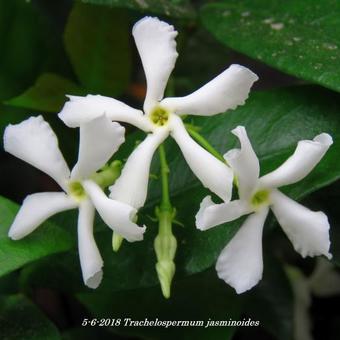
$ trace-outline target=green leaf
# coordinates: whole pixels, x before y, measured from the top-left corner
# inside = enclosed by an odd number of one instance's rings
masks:
[[[239,318],[241,309],[242,297],[235,294],[224,283],[216,277],[214,272],[209,271],[177,282],[174,286],[171,300],[165,300],[158,288],[153,288],[116,293],[108,291],[104,294],[98,290],[90,293],[83,293],[78,295],[79,299],[97,319],[104,318],[121,319],[121,327],[109,327],[112,331],[125,334],[147,337],[153,339],[173,339],[177,337],[181,339],[231,339],[235,331],[235,327],[205,327],[209,319],[216,321],[243,320]],[[133,320],[162,320],[166,321],[177,320],[202,322],[203,326],[190,327],[186,326],[180,327],[140,327],[124,326],[127,317]]]
[[[74,95],[85,95],[84,91],[71,81],[58,75],[50,73],[45,73],[38,78],[35,84],[20,95],[5,102],[7,104],[13,106],[47,112],[59,112],[65,102],[67,94]]]
[[[56,53],[55,46],[50,46],[51,41],[55,42],[54,36],[51,32],[50,24],[37,8],[32,2],[19,0],[11,1],[0,1],[0,44],[1,48],[0,61],[0,99],[7,99],[21,92],[31,84],[40,72],[42,68],[46,66],[50,56]]]
[[[122,93],[128,85],[130,76],[131,62],[130,48],[129,41],[130,31],[125,11],[80,3],[76,3],[70,14],[64,35],[65,47],[75,71],[80,81],[86,89],[94,93],[99,93],[103,95],[114,96]]]
[[[57,227],[50,222],[46,222],[30,235],[21,240],[16,241],[10,240],[7,234],[10,226],[18,210],[18,205],[0,196],[0,276],[15,270],[30,262],[51,254],[68,250],[72,247],[72,243],[70,235],[65,231]]]
[[[274,169],[291,155],[300,139],[311,139],[323,131],[332,134],[335,142],[321,162],[305,180],[282,189],[292,198],[300,199],[310,193],[335,181],[340,178],[340,165],[338,158],[340,151],[340,123],[338,117],[340,102],[338,94],[318,87],[300,87],[253,93],[245,106],[231,112],[208,118],[196,118],[192,121],[201,127],[206,138],[222,153],[239,146],[236,137],[229,132],[241,123],[246,127],[255,150],[260,158],[262,175]],[[184,224],[185,228],[174,226],[174,233],[178,241],[178,251],[176,257],[176,268],[175,281],[182,277],[203,271],[214,265],[220,252],[242,224],[242,219],[202,232],[195,228],[195,215],[204,196],[209,194],[195,178],[184,161],[183,157],[174,142],[170,140],[167,143],[167,154],[170,170],[171,199],[178,212],[177,219]],[[160,180],[151,180],[148,204],[139,214],[138,224],[145,224],[147,228],[144,241],[132,243],[124,242],[118,253],[113,253],[111,243],[111,231],[104,225],[96,235],[96,240],[104,259],[104,279],[98,291],[107,292],[154,286],[158,284],[155,268],[156,259],[153,247],[153,241],[157,233],[158,227],[148,216],[154,216],[154,205],[159,204],[160,192]],[[56,262],[52,259],[29,274],[31,280],[39,284],[44,273],[50,273],[44,280],[44,284],[56,287],[57,282],[64,282],[61,289],[68,285],[63,278],[76,277],[81,285],[80,272],[70,275],[70,269],[74,265],[78,266],[78,259],[76,254],[64,262],[61,258]],[[159,173],[157,157],[150,172]],[[140,139],[140,133],[128,138],[130,148],[135,138]],[[120,155],[125,155],[124,145]],[[51,270],[57,264],[58,270]]]
[[[204,6],[201,12],[201,16],[204,26],[219,40],[233,49],[248,55],[282,71],[302,79],[320,84],[333,90],[340,91],[340,76],[338,70],[338,62],[340,58],[340,18],[338,14],[340,10],[340,3],[335,0],[326,0],[321,3],[317,0],[311,0],[307,2],[303,0],[287,1],[282,2],[274,0],[242,0],[235,2],[224,2],[211,4]]]
[[[191,18],[195,16],[195,10],[190,6],[190,2],[187,0],[80,0],[85,3],[90,3],[98,5],[102,5],[110,7],[122,7],[143,12],[160,14],[174,17],[183,18]]]
[[[22,295],[14,295],[10,296],[0,296],[0,321],[1,339],[18,340],[22,339],[29,340],[54,340],[61,339],[60,335],[57,329],[42,313],[32,302]]]

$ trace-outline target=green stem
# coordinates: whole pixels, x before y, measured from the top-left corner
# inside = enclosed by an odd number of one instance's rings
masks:
[[[176,239],[172,233],[172,223],[175,216],[175,210],[172,206],[170,200],[168,175],[169,177],[169,168],[167,163],[164,145],[162,143],[159,148],[159,152],[161,172],[162,195],[161,199],[160,206],[156,208],[156,213],[159,223],[159,230],[154,242],[154,247],[157,259],[156,268],[159,281],[160,282],[163,295],[166,299],[170,297],[171,285],[172,280],[175,273],[175,265],[174,260],[177,247],[177,243]]]
[[[172,210],[172,207],[170,202],[169,185],[168,177],[169,175],[169,169],[166,158],[165,149],[163,144],[162,143],[159,147],[159,152],[161,171],[162,196],[162,198],[160,208],[162,210]]]
[[[226,163],[225,159],[223,157],[207,140],[193,128],[187,125],[186,124],[186,128],[190,136],[196,141],[210,153],[218,159],[223,162]]]

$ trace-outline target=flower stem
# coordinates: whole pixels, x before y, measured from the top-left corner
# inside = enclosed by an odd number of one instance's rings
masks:
[[[170,298],[170,292],[171,284],[175,271],[175,265],[174,260],[177,247],[177,243],[176,239],[172,233],[172,223],[175,217],[175,210],[172,206],[170,200],[168,175],[169,177],[169,170],[163,143],[159,148],[159,152],[161,172],[162,194],[160,206],[156,208],[156,214],[159,224],[159,230],[154,242],[154,247],[157,259],[156,269],[164,298]]]
[[[225,159],[202,135],[193,128],[186,124],[186,128],[190,136],[196,141],[210,153],[218,159],[225,163],[226,163]]]
[[[169,182],[168,184],[169,169],[166,158],[165,149],[163,144],[162,143],[159,147],[159,153],[160,161],[161,173],[162,193],[161,207],[166,208],[171,208],[170,198],[169,191]]]

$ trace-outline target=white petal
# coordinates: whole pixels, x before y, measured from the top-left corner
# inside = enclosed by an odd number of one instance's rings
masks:
[[[69,96],[70,101],[66,102],[62,110],[58,115],[61,120],[69,127],[78,127],[82,124],[86,123],[104,114],[106,114],[109,119],[113,121],[125,122],[133,125],[145,131],[151,131],[152,127],[151,123],[144,116],[142,111],[133,108],[119,101],[112,98],[99,95],[88,95],[84,97],[78,96]]]
[[[181,150],[186,161],[193,172],[198,178],[204,186],[213,192],[226,202],[231,199],[233,176],[232,170],[225,164],[212,155],[192,139],[186,130],[183,123],[179,117],[173,115],[171,119],[172,129],[171,135],[175,139]]]
[[[104,222],[113,230],[130,242],[142,240],[146,227],[140,227],[131,221],[135,218],[136,212],[137,210],[127,204],[117,201],[108,198],[97,184],[90,180],[82,181],[83,186],[90,197],[93,204]]]
[[[80,141],[78,161],[72,171],[71,178],[80,178],[84,179],[90,176],[104,165],[118,149],[125,139],[124,137],[125,129],[120,125],[118,123],[112,122],[104,115],[103,115],[87,123],[80,125]]]
[[[257,183],[259,176],[259,162],[250,142],[245,129],[243,126],[239,126],[231,132],[236,136],[237,136],[241,144],[241,149],[234,149],[225,154],[224,157],[229,165],[233,169],[238,181],[238,190],[240,198],[245,200],[249,198],[253,191]]]
[[[262,210],[249,216],[233,238],[222,251],[217,261],[216,266],[218,277],[234,288],[238,294],[242,293],[252,288],[261,280],[263,271],[262,246],[262,236],[263,226],[268,212],[268,208],[263,208]]]
[[[144,104],[144,111],[148,113],[155,104],[163,98],[164,91],[169,77],[175,65],[178,54],[176,51],[176,43],[175,38],[178,34],[174,29],[174,27],[156,18],[146,17],[139,21],[134,25],[132,33],[134,37],[138,51],[140,55],[145,73],[147,82],[147,92]]]
[[[274,188],[294,183],[299,181],[308,175],[319,162],[325,154],[328,149],[333,142],[331,136],[325,133],[322,133],[314,138],[313,141],[309,140],[303,140],[299,142],[293,155],[289,158],[278,168],[274,171],[264,176],[260,180],[262,186]]]
[[[50,176],[65,190],[66,186],[66,181],[69,179],[70,171],[59,149],[57,137],[48,123],[44,120],[42,116],[32,117],[16,125],[9,125],[6,129],[4,135],[4,149],[8,152],[41,170]]]
[[[155,133],[149,134],[144,141],[139,144],[129,157],[122,171],[122,174],[110,188],[110,198],[123,202],[132,206],[137,209],[138,209],[144,205],[147,195],[150,167],[153,155],[158,147],[164,140],[167,137],[168,133],[165,129],[158,129]]]
[[[243,105],[248,97],[252,84],[259,78],[251,71],[243,66],[233,64],[229,68],[199,89],[191,94],[184,97],[174,98],[165,98],[160,104],[180,115],[184,114],[195,115],[209,116],[224,112],[230,109],[235,109],[238,105]]]
[[[94,289],[98,287],[101,282],[103,274],[102,269],[103,265],[103,261],[95,241],[93,233],[93,227],[95,208],[89,200],[85,200],[79,205],[78,228],[78,243],[79,255],[81,266],[84,283],[89,287]]]
[[[14,240],[20,239],[26,236],[36,229],[41,224],[51,216],[59,212],[75,208],[77,207],[77,203],[63,192],[45,192],[43,193],[38,193],[27,196],[13,222],[9,231],[8,236]]]
[[[329,224],[327,216],[322,212],[316,212],[309,210],[275,189],[271,194],[272,209],[279,223],[292,243],[296,251],[300,253],[303,257],[310,256],[324,255],[330,259],[332,256],[329,252],[330,245],[329,232]]]
[[[201,203],[200,208],[196,216],[196,225],[198,229],[202,230],[206,230],[218,225],[228,222],[232,221],[242,216],[251,212],[250,208],[246,202],[240,200],[236,200],[226,203],[216,204],[212,201],[210,196],[206,196]]]

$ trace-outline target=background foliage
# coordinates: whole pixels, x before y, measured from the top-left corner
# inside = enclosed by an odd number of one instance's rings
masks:
[[[325,210],[330,218],[333,262],[337,267],[340,263],[339,203],[340,151],[340,75],[339,70],[340,50],[339,1],[335,0],[227,0],[223,1],[155,0],[128,0],[48,1],[0,0],[0,134],[8,124],[18,122],[32,115],[43,114],[57,132],[63,152],[69,164],[74,164],[77,151],[77,131],[64,126],[55,116],[65,101],[65,94],[101,94],[119,98],[136,107],[141,107],[145,90],[144,74],[130,32],[133,23],[145,15],[156,15],[173,24],[179,32],[178,43],[179,57],[172,81],[177,95],[190,93],[222,71],[231,63],[236,62],[249,67],[261,77],[245,106],[211,118],[187,119],[201,128],[201,133],[222,153],[237,145],[236,139],[229,131],[240,124],[245,125],[261,162],[261,172],[265,173],[273,169],[291,154],[299,140],[311,138],[322,131],[332,134],[335,142],[324,159],[304,181],[283,189],[292,197],[306,202],[310,208]],[[294,251],[272,216],[266,223],[264,236],[265,260],[264,278],[255,289],[240,296],[218,279],[213,267],[219,252],[241,226],[242,219],[202,233],[194,228],[194,216],[206,192],[191,173],[175,143],[169,140],[166,145],[170,169],[172,201],[178,212],[178,219],[185,227],[176,226],[174,231],[179,245],[176,260],[177,269],[171,299],[167,301],[162,298],[154,266],[156,260],[153,247],[157,226],[152,217],[160,196],[159,180],[151,179],[148,202],[139,216],[148,227],[144,242],[124,244],[118,253],[112,252],[110,231],[97,219],[95,227],[95,237],[104,258],[105,265],[102,285],[95,292],[82,285],[76,242],[76,217],[72,212],[56,215],[24,240],[15,242],[7,238],[8,229],[24,197],[29,193],[57,189],[56,185],[43,174],[1,151],[0,219],[0,336],[6,339],[117,339],[128,336],[134,339],[191,339],[291,339],[293,335],[293,312],[294,296],[285,269],[287,264],[295,266],[308,277],[316,264],[312,259],[302,260]],[[160,328],[81,328],[83,317],[149,319],[156,318],[168,320],[221,320],[251,318],[261,322],[260,328],[186,328],[165,330]],[[314,299],[311,311],[315,339],[334,339],[338,331],[339,311],[332,311],[339,301],[339,297],[324,299]],[[137,141],[143,139],[143,134],[130,128],[127,142],[116,156],[125,159]],[[152,166],[152,174],[160,173],[157,155]]]

